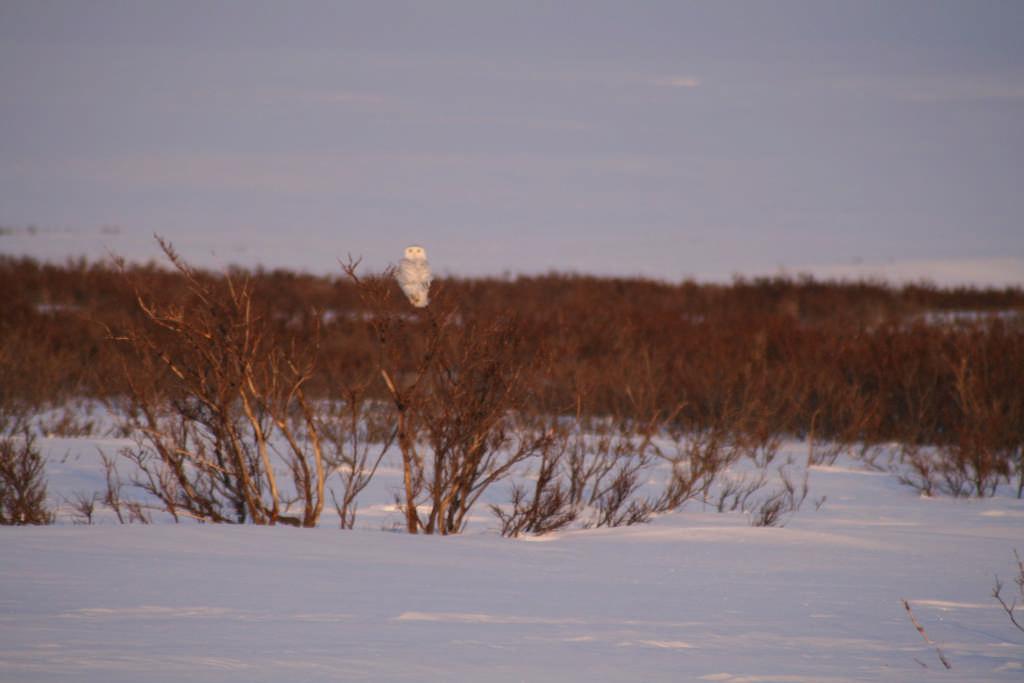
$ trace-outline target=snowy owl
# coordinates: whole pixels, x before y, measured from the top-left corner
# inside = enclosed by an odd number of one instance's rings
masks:
[[[424,248],[417,245],[407,246],[397,269],[395,276],[401,288],[413,305],[421,308],[429,305],[428,292],[432,279],[431,272]]]

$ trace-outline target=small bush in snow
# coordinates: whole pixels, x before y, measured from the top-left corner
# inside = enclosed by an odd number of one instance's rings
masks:
[[[46,496],[45,461],[36,447],[34,436],[27,430],[21,434],[0,438],[0,525],[38,525],[51,524],[54,520],[54,515],[46,506]]]

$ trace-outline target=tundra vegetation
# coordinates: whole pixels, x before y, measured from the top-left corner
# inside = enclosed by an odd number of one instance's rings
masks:
[[[818,282],[808,278],[737,279],[730,284],[675,283],[556,274],[507,278],[444,278],[435,283],[429,308],[412,309],[389,273],[367,273],[351,258],[330,278],[276,270],[203,271],[192,268],[162,241],[165,260],[145,265],[73,261],[60,265],[0,256],[0,522],[51,522],[36,434],[78,435],[109,428],[135,445],[104,456],[107,490],[66,502],[88,521],[100,502],[124,521],[149,521],[154,514],[217,523],[316,525],[333,508],[340,528],[353,527],[360,495],[390,451],[395,453],[403,477],[394,499],[408,533],[451,534],[464,530],[471,511],[487,501],[504,535],[539,534],[570,526],[617,526],[639,523],[697,499],[717,509],[748,511],[753,524],[779,525],[808,498],[807,480],[776,458],[782,438],[805,439],[808,464],[829,462],[845,451],[878,468],[893,468],[905,483],[927,495],[990,496],[1001,486],[1024,495],[1024,290]],[[484,494],[506,478],[511,498],[496,504]],[[669,473],[658,491],[645,486],[654,467]],[[744,477],[725,476],[739,462],[751,465]],[[115,426],[90,412],[102,404]]]

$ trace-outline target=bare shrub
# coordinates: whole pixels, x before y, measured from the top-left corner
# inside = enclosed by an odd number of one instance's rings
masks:
[[[610,482],[596,502],[597,516],[593,523],[595,527],[609,527],[628,526],[649,521],[653,512],[653,505],[648,499],[637,499],[634,495],[641,484],[639,476],[644,468],[642,462],[622,464],[616,471]]]
[[[106,487],[101,499],[114,513],[119,523],[124,524],[140,523],[145,524],[150,523],[151,518],[144,505],[140,501],[123,498],[122,494],[124,483],[117,469],[116,459],[101,452],[101,457],[104,467]]]
[[[155,498],[176,521],[182,515],[204,521],[315,526],[323,507],[326,472],[318,420],[304,390],[316,363],[317,339],[290,339],[286,345],[275,340],[265,314],[259,310],[250,281],[226,276],[221,282],[202,277],[183,263],[167,242],[159,241],[165,255],[187,283],[187,299],[164,305],[152,303],[138,290],[136,297],[143,321],[116,337],[141,373],[125,372],[130,402],[122,414],[130,432],[137,436],[137,446],[121,453],[135,468],[131,483]],[[275,456],[283,461],[290,475],[291,492],[281,487],[274,464]],[[285,513],[293,502],[301,505],[297,516]]]
[[[53,523],[54,515],[46,506],[46,495],[45,460],[36,447],[34,435],[26,429],[22,433],[0,438],[0,525],[44,525]]]
[[[357,275],[358,262],[351,259],[342,268],[356,286],[368,313],[367,321],[377,345],[375,365],[385,384],[395,412],[395,432],[403,464],[403,496],[398,499],[409,533],[450,534],[463,530],[469,511],[488,487],[509,475],[516,465],[542,451],[550,436],[518,427],[516,414],[525,408],[530,389],[525,380],[529,361],[518,352],[523,339],[518,321],[507,317],[472,317],[469,311],[446,307],[442,289],[430,308],[413,313],[397,299],[390,272],[364,280]],[[421,503],[430,507],[424,515],[418,511]]]
[[[779,467],[778,472],[781,483],[781,487],[756,504],[751,520],[751,525],[761,527],[780,527],[785,525],[786,516],[799,511],[809,492],[808,477],[806,470],[799,485],[794,481],[784,467]],[[820,508],[823,501],[815,506]]]
[[[562,476],[563,459],[568,448],[568,440],[563,432],[558,438],[548,440],[541,448],[539,463],[532,488],[518,483],[514,484],[511,495],[511,509],[507,510],[495,504],[489,507],[500,520],[502,536],[516,537],[522,534],[532,534],[539,535],[563,529],[574,521],[579,513],[578,505],[573,504],[568,487]]]
[[[96,504],[102,500],[102,496],[98,493],[87,494],[77,491],[73,493],[73,498],[66,501],[72,511],[73,520],[74,524],[85,525],[92,525],[94,522],[94,517],[96,509]]]
[[[916,444],[900,444],[899,449],[900,456],[898,464],[891,464],[890,469],[896,473],[900,482],[915,489],[921,495],[932,497],[936,492],[939,480],[938,469],[939,461],[932,453],[931,447],[927,447]],[[963,491],[957,488],[953,495],[963,495]]]
[[[1005,372],[995,369],[991,355],[998,353],[1000,365],[1007,355],[1011,357],[1021,352],[1016,347],[1021,342],[1004,337],[1003,333],[975,328],[949,334],[947,354],[947,369],[951,382],[950,391],[952,411],[942,427],[930,410],[921,415],[917,423],[928,428],[909,435],[900,445],[901,463],[906,469],[899,470],[901,481],[926,495],[940,493],[957,497],[994,495],[1000,485],[1015,479],[1016,496],[1020,497],[1024,491],[1021,462],[1024,437],[1024,400],[1006,384]]]
[[[628,525],[647,520],[652,512],[650,502],[635,499],[634,494],[641,484],[640,475],[652,465],[648,435],[637,434],[621,423],[617,428],[605,423],[581,424],[573,428],[571,445],[568,453],[569,497],[581,516],[584,510],[590,510],[594,513],[583,520],[583,527],[592,527]]]
[[[1024,605],[1024,562],[1018,552],[1014,551],[1017,572],[1013,579],[1017,591],[1010,591],[1011,595],[1006,599],[1002,594],[1003,585],[997,575],[991,596],[998,602],[1007,615],[1012,624],[1019,630],[1024,631],[1024,625],[1017,617],[1016,610],[1019,606]]]
[[[583,528],[625,526],[646,522],[658,511],[656,501],[636,495],[642,483],[641,477],[652,464],[650,458],[627,449],[628,438],[620,441],[607,435],[595,436],[581,434],[574,429],[561,431],[540,448],[542,452],[532,491],[528,496],[526,488],[518,484],[513,487],[510,512],[492,504],[491,509],[501,522],[503,535],[517,536],[522,533],[541,534],[563,528],[578,521]]]
[[[419,477],[424,480],[431,509],[421,527],[427,533],[456,533],[462,530],[467,513],[483,492],[492,484],[508,475],[516,465],[539,452],[545,445],[549,435],[519,428],[515,412],[524,409],[529,390],[524,381],[525,370],[515,354],[519,336],[515,319],[490,321],[467,321],[456,327],[448,327],[433,357],[427,376],[427,391],[420,395],[416,408],[420,435],[431,453]]]
[[[955,438],[951,443],[942,447],[943,456],[940,471],[949,491],[956,496],[968,492],[979,497],[993,495],[1001,482],[1009,479],[1014,470],[1018,470],[1024,441],[1024,401],[1000,385],[1006,378],[993,374],[989,355],[993,350],[985,340],[967,340],[962,337],[957,339],[956,348],[950,362],[953,372],[956,403],[961,419]],[[1024,479],[1018,479],[1017,496],[1021,496]],[[1024,355],[1018,352],[1019,360],[1024,360]],[[1004,347],[999,350],[1004,353],[1008,350]],[[971,331],[971,337],[979,333]]]
[[[384,403],[368,399],[369,380],[343,387],[344,400],[329,403],[322,426],[322,441],[330,446],[332,456],[329,460],[337,470],[342,482],[342,491],[340,499],[331,488],[331,496],[342,529],[350,529],[354,526],[357,509],[356,500],[360,492],[370,483],[387,451],[396,440],[397,430],[394,426],[393,414]]]
[[[753,496],[765,486],[767,482],[763,471],[759,471],[756,476],[750,477],[743,475],[728,478],[720,487],[717,492],[713,504],[717,512],[732,512],[736,511],[745,512],[750,509]]]
[[[684,435],[665,432],[664,425],[646,420],[638,424],[612,420],[585,420],[577,417],[557,420],[549,429],[554,437],[543,452],[531,491],[520,485],[514,486],[510,512],[496,505],[491,508],[502,522],[504,535],[538,534],[562,528],[575,522],[583,528],[626,526],[649,521],[653,515],[676,510],[692,499],[706,499],[715,481],[738,455],[738,450],[728,449],[723,435],[710,432]],[[651,470],[658,464],[670,465],[669,478],[658,496],[642,495],[642,487]],[[654,440],[660,435],[661,440],[673,441],[675,453],[666,453]]]
[[[369,359],[376,373],[383,379],[395,413],[395,432],[401,455],[403,471],[403,494],[395,500],[405,516],[406,532],[419,533],[421,522],[417,509],[417,501],[424,488],[423,461],[417,446],[419,431],[416,407],[441,336],[441,328],[436,319],[432,320],[429,328],[423,324],[424,316],[412,317],[410,313],[398,311],[394,294],[393,269],[376,276],[362,278],[357,273],[359,261],[351,258],[342,265],[343,271],[355,287],[365,312],[363,319],[375,348]]]
[[[785,515],[797,511],[808,493],[807,479],[796,485],[783,467],[778,468],[783,488],[760,501],[756,495],[768,483],[764,472],[778,446],[776,440],[749,441],[721,429],[688,432],[645,421],[638,423],[609,420],[581,420],[580,416],[555,422],[553,445],[544,452],[531,489],[520,485],[514,486],[510,510],[491,506],[501,522],[503,534],[543,533],[576,523],[583,528],[606,526],[611,527],[647,522],[656,514],[677,510],[692,499],[710,503],[719,511],[755,512],[754,523],[762,518],[765,525],[780,525]],[[657,496],[642,495],[642,485],[654,466],[663,463],[670,465],[669,477]],[[745,457],[763,464],[752,478],[745,475],[724,476],[730,467]]]
[[[677,433],[672,436],[675,446],[675,455],[669,458],[672,466],[670,479],[663,493],[656,503],[655,508],[659,513],[678,509],[691,499],[708,500],[713,486],[721,476],[740,456],[739,451],[732,446],[728,435],[719,429]],[[725,503],[720,502],[717,506],[721,512]],[[721,500],[732,494],[727,492]],[[728,483],[723,488],[730,487]]]

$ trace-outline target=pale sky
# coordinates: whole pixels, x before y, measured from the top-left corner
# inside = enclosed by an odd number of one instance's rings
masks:
[[[157,254],[151,234],[164,234],[190,260],[204,265],[257,264],[337,274],[337,258],[351,252],[375,268],[398,260],[406,243],[424,244],[437,271],[469,275],[557,270],[679,279],[804,272],[848,276],[871,272],[944,281],[1024,282],[1024,2],[519,2],[61,2],[0,0],[0,252],[54,258],[115,252],[138,260]]]

